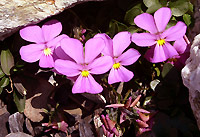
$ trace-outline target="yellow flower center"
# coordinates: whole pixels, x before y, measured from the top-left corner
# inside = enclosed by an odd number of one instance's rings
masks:
[[[169,58],[168,60],[171,62],[176,62],[178,60],[175,58]]]
[[[50,55],[51,53],[52,55],[52,52],[50,48],[45,48],[43,51],[46,56]]]
[[[113,63],[113,68],[116,69],[120,68],[120,63],[115,63],[114,65]]]
[[[85,70],[84,69],[81,73],[82,76],[84,77],[88,77],[89,73],[89,71]]]
[[[157,40],[157,44],[161,46],[163,46],[165,43],[165,39],[159,39],[161,40]]]

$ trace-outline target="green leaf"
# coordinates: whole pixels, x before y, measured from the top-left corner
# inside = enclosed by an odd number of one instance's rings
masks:
[[[0,78],[1,78],[5,75],[0,67]]]
[[[159,3],[159,0],[143,0],[143,2],[145,5],[145,6],[149,8],[150,7]]]
[[[25,106],[26,96],[22,96],[21,94],[16,91],[15,90],[13,94],[15,105],[16,103],[17,108],[19,112],[24,112]]]
[[[189,11],[192,12],[193,12],[193,5],[190,1],[189,3]]]
[[[156,86],[160,83],[160,80],[156,79],[150,82],[150,86],[153,91],[155,91]]]
[[[113,21],[112,20],[109,24],[109,35],[112,37],[116,34],[118,30],[117,29],[117,24]]]
[[[164,78],[167,74],[173,67],[173,65],[169,63],[165,63],[163,67],[163,69],[161,73],[162,77]]]
[[[143,105],[144,106],[148,105],[148,102],[149,104],[152,99],[152,96],[147,96],[149,97],[146,97],[144,102]]]
[[[147,11],[145,12],[149,13],[153,13],[158,10],[158,9],[162,7],[161,2],[160,4],[159,0],[143,0],[143,4],[144,3],[146,7],[148,7]]]
[[[182,16],[189,10],[189,6],[190,2],[189,4],[188,0],[178,0],[174,2],[169,2],[169,7],[170,7],[172,11],[172,15],[176,16],[177,17]]]
[[[125,31],[129,28],[124,24],[120,22],[116,21],[118,29],[118,32]]]
[[[3,89],[4,88],[0,88],[0,95],[2,93]]]
[[[22,96],[26,95],[27,91],[22,84],[23,83],[14,83],[14,85],[17,90]]]
[[[110,24],[109,25],[109,35],[112,37],[117,33],[121,31],[126,31],[128,28],[126,25],[115,20],[111,20]]]
[[[158,67],[156,67],[155,70],[158,77],[160,76],[160,71]]]
[[[134,25],[134,18],[138,15],[144,12],[142,11],[141,7],[141,4],[139,4],[135,6],[126,12],[124,19],[125,22],[131,25]]]
[[[161,5],[164,7],[166,7],[168,2],[167,0],[160,0]]]
[[[174,17],[173,16],[172,20],[170,20],[166,27],[166,29],[167,29],[171,27],[176,25],[177,21],[176,22]]]
[[[153,5],[148,8],[146,12],[149,13],[153,13],[158,10],[158,9],[162,7],[163,6],[159,3],[158,3],[154,5]]]
[[[0,82],[0,87],[2,88],[6,87],[9,83],[9,78],[3,77]]]
[[[191,16],[188,14],[184,14],[183,17],[183,19],[187,26],[189,26],[191,23]]]
[[[10,70],[14,65],[14,59],[12,55],[12,54],[9,49],[5,50],[2,50],[1,53],[1,67],[3,71],[6,75],[10,75]]]
[[[127,31],[128,31],[132,34],[138,32],[139,28],[137,27],[132,26],[128,27]]]

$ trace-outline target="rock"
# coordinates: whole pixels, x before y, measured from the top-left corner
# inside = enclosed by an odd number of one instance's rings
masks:
[[[4,114],[4,113],[8,112],[7,109],[7,107],[1,99],[0,100],[0,115]]]
[[[0,137],[3,137],[7,135],[8,133],[6,124],[10,115],[11,114],[7,111],[7,107],[1,99],[0,100]]]
[[[197,124],[200,130],[200,127],[200,86],[200,79],[199,75],[200,71],[200,36],[199,31],[200,33],[200,4],[199,6],[200,0],[195,0],[197,1],[193,1],[195,9],[194,10],[194,16],[195,20],[194,25],[192,28],[188,28],[188,37],[190,41],[193,41],[190,52],[190,56],[186,62],[186,66],[182,69],[182,77],[184,85],[189,89],[189,99],[193,113],[197,121]],[[193,40],[194,38],[194,42]]]
[[[11,133],[22,132],[23,132],[23,128],[24,118],[23,114],[22,114],[18,112],[15,113],[10,116],[9,115],[9,119],[8,122],[9,120],[9,125],[10,131]]]
[[[29,119],[27,118],[26,117],[25,123],[26,127],[29,132],[29,134],[30,132],[33,137],[35,134],[33,128]]]
[[[193,0],[194,8],[194,20],[195,18],[194,24],[192,28],[191,27],[189,28],[188,26],[188,37],[190,41],[193,41],[194,37],[199,34],[200,30],[200,9],[199,11],[200,7],[200,3],[199,5],[200,1],[200,0],[195,0],[194,2]]]
[[[7,129],[6,124],[10,115],[10,113],[8,112],[3,113],[5,114],[0,115],[0,137],[3,137],[7,135],[8,133]],[[0,110],[1,112],[1,108]]]
[[[3,40],[18,30],[23,26],[25,26],[29,24],[35,24],[41,21],[50,16],[55,15],[61,12],[65,9],[73,6],[79,3],[87,1],[103,1],[101,0],[0,0],[0,40]]]
[[[78,118],[79,124],[79,131],[80,137],[85,137],[89,136],[90,137],[94,137],[94,133],[93,133],[91,124],[90,123],[92,119],[91,116],[92,118],[91,114],[90,116],[88,116],[83,119]]]
[[[20,132],[16,132],[18,133],[11,133],[4,137],[33,137],[33,136]]]
[[[50,94],[54,89],[54,87],[45,79],[37,76],[24,74],[26,75],[18,75],[14,78],[13,79],[14,83],[20,83],[23,85],[27,92],[25,104],[24,115],[28,118],[33,122],[40,122],[44,117],[44,109],[47,109],[47,102]]]
[[[25,116],[29,118],[31,121],[36,122],[40,122],[44,117],[44,109],[47,109],[47,104],[48,98],[50,94],[54,88],[51,84],[46,81],[42,79],[37,79],[38,81],[38,83],[31,83],[36,85],[34,86],[38,88],[33,89],[29,88],[27,88],[27,91],[33,93],[35,94],[29,98],[28,96],[30,96],[30,94],[31,93],[27,93],[28,100],[27,98],[24,111]]]
[[[190,53],[190,57],[188,58],[186,62],[186,66],[182,69],[182,76],[183,82],[186,87],[188,87],[189,91],[189,99],[193,113],[197,121],[197,124],[200,130],[200,34],[196,36],[191,47]]]

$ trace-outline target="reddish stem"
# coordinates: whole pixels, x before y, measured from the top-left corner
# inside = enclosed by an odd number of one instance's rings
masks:
[[[191,44],[189,40],[185,34],[183,37],[183,38],[187,44],[188,45],[190,45]]]

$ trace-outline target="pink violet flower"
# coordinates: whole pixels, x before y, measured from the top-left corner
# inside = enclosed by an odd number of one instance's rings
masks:
[[[21,47],[20,52],[21,57],[24,61],[32,63],[33,62],[35,62],[39,60],[39,66],[43,68],[50,68],[54,67],[54,62],[53,55],[55,47],[57,47],[61,39],[68,36],[64,34],[59,36],[57,36],[61,33],[62,29],[62,25],[59,21],[55,20],[51,20],[47,22],[40,28],[39,26],[35,25],[31,25],[24,28],[20,30],[20,35],[23,39],[27,41],[34,42],[34,44],[31,44]]]
[[[154,17],[148,13],[144,13],[137,16],[134,20],[135,24],[139,27],[145,30],[149,31],[149,33],[133,33],[132,36],[132,41],[137,45],[142,47],[146,47],[150,46],[150,50],[149,48],[145,55],[145,56],[147,60],[153,63],[156,63],[166,61],[167,59],[172,57],[178,55],[178,53],[174,47],[168,42],[173,41],[175,41],[181,38],[185,35],[187,27],[186,26],[183,22],[179,21],[175,26],[173,26],[166,30],[165,29],[171,17],[171,12],[170,8],[164,7],[159,9],[154,13]]]
[[[83,29],[81,25],[80,27],[75,27],[73,30],[74,34],[74,38],[76,38],[82,42],[85,42],[85,38],[84,33],[86,33],[86,29]]]
[[[104,55],[111,56],[113,60],[113,65],[108,77],[108,83],[111,84],[118,82],[127,82],[132,79],[134,75],[133,72],[130,71],[124,67],[132,64],[137,61],[137,59],[141,56],[139,52],[136,50],[132,48],[131,48],[124,52],[124,51],[131,43],[131,34],[128,32],[123,31],[125,32],[120,32],[113,37],[115,38],[111,39],[108,35],[104,34],[98,34],[94,36],[96,37],[100,37],[104,39],[106,43],[106,46],[102,52]]]
[[[159,112],[157,111],[150,114],[148,113],[144,114],[143,112],[137,111],[138,114],[140,119],[137,119],[136,121],[138,125],[139,128],[136,136],[139,136],[145,132],[151,131],[152,128],[154,123],[154,116]]]
[[[114,135],[119,136],[119,132],[115,126],[116,124],[117,123],[113,121],[109,118],[108,113],[106,116],[102,115],[101,114],[101,118],[103,122],[102,128],[103,128],[104,135],[107,137],[114,137]]]
[[[104,106],[106,107],[121,108],[125,108],[123,109],[121,109],[120,122],[120,124],[124,122],[127,118],[126,119],[127,113],[123,110],[126,109],[130,110],[130,108],[132,108],[136,110],[138,112],[146,113],[146,114],[150,113],[150,112],[144,109],[140,108],[139,109],[136,105],[139,101],[141,97],[141,95],[138,95],[136,99],[132,101],[132,97],[129,97],[129,98],[125,104],[114,104]]]
[[[65,121],[60,121],[62,122],[54,123],[42,123],[42,126],[49,128],[43,132],[48,132],[52,130],[53,129],[55,129],[65,132],[67,135],[68,133],[67,129],[68,125]]]
[[[78,77],[75,82],[72,89],[72,93],[82,93],[86,92],[90,93],[95,94],[102,92],[103,89],[102,86],[97,83],[92,76],[92,74],[102,74],[107,72],[112,66],[112,58],[109,56],[102,56],[98,58],[96,58],[102,51],[105,46],[104,40],[101,38],[92,38],[88,40],[85,44],[85,49],[83,52],[83,47],[82,43],[78,40],[73,38],[64,38],[61,42],[61,47],[67,55],[69,55],[74,61],[58,59],[55,62],[55,69],[60,73],[65,75],[69,77],[73,77],[77,76]]]
[[[190,44],[187,44],[184,39],[185,38],[181,38],[175,41],[173,47],[174,45],[174,47],[177,51],[177,52],[180,54],[169,59],[168,60],[169,63],[173,64],[176,68],[181,69],[185,66],[185,62],[189,56],[190,54]]]

